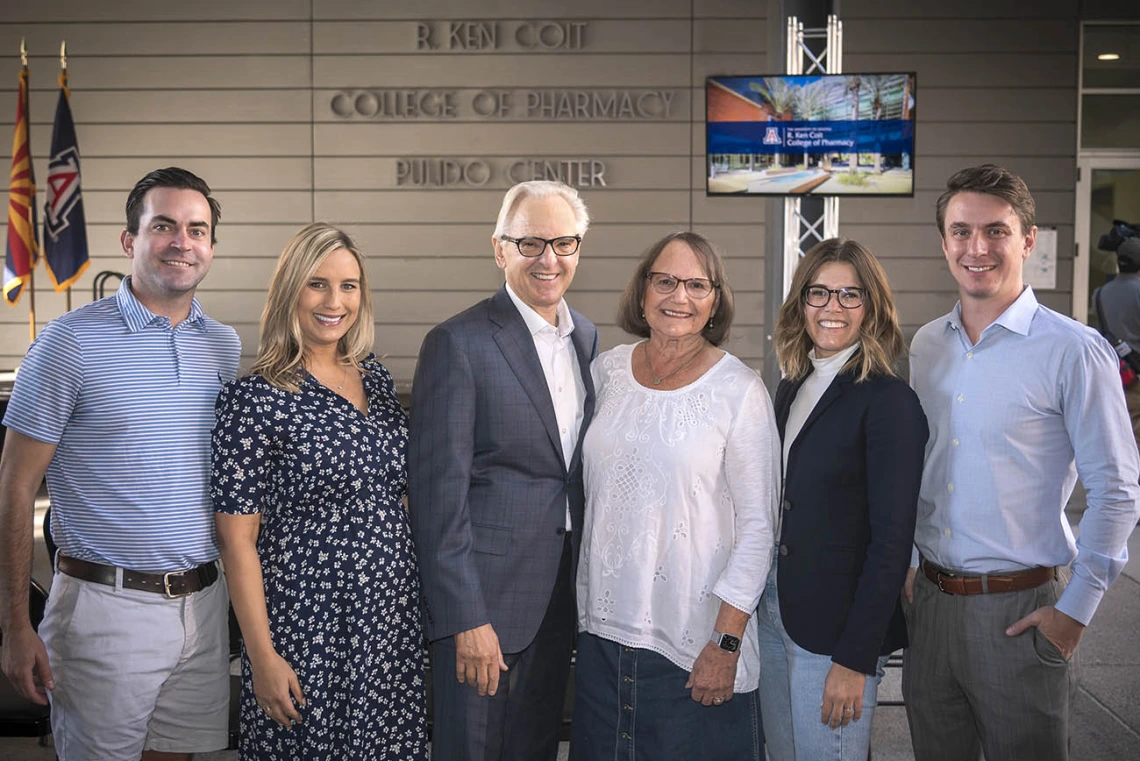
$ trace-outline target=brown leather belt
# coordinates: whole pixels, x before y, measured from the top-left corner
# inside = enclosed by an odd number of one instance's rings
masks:
[[[921,558],[920,565],[926,577],[936,584],[941,592],[952,595],[971,595],[1020,591],[1035,588],[1058,577],[1056,567],[1037,567],[1023,571],[981,576],[965,575],[957,574]]]
[[[210,586],[217,580],[219,573],[216,562],[211,562],[192,569],[162,573],[145,573],[122,568],[122,587],[161,594],[171,599],[187,596]],[[74,558],[59,553],[57,557],[57,569],[63,573],[82,580],[112,586],[116,585],[117,567]]]

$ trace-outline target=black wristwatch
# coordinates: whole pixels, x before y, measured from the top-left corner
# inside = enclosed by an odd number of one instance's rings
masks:
[[[735,635],[714,631],[710,638],[710,642],[716,645],[727,652],[734,653],[738,651],[740,646],[740,638]]]

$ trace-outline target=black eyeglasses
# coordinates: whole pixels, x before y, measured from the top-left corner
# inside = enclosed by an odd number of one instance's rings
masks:
[[[647,272],[646,277],[655,291],[663,295],[667,295],[673,293],[679,285],[683,284],[688,295],[699,300],[707,298],[713,291],[719,289],[720,285],[705,278],[680,278],[667,273],[655,272]]]
[[[864,290],[860,288],[848,288],[830,289],[817,285],[811,285],[804,288],[803,293],[803,299],[807,305],[818,308],[824,308],[830,302],[832,294],[836,295],[838,303],[843,309],[855,309],[862,305],[864,300]]]
[[[500,236],[500,240],[515,244],[521,255],[528,258],[535,258],[543,255],[548,244],[557,256],[572,256],[578,251],[582,236],[575,235],[573,236],[562,236],[551,239],[547,239],[531,236],[520,238],[513,238],[506,236]]]

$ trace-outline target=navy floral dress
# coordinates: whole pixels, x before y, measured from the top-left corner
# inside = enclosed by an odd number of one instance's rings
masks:
[[[212,497],[217,512],[262,515],[257,547],[262,565],[270,629],[275,649],[295,670],[306,699],[302,723],[291,729],[278,726],[256,704],[249,660],[243,649],[240,756],[245,761],[334,761],[366,759],[410,761],[427,758],[422,632],[418,608],[419,582],[407,515],[401,500],[406,491],[407,422],[387,370],[370,356],[362,379],[368,400],[368,416],[306,373],[299,394],[277,389],[255,374],[228,384],[219,395],[213,441]]]

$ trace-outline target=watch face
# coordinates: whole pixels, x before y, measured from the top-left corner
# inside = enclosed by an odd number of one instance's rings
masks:
[[[740,639],[734,635],[728,634],[722,634],[719,647],[729,652],[737,652],[740,645]]]

